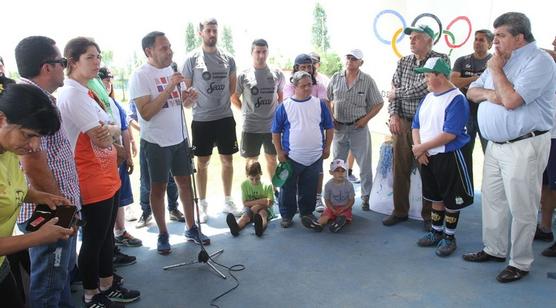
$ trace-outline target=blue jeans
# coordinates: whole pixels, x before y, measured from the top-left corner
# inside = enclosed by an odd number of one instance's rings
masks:
[[[301,216],[309,215],[313,213],[315,209],[317,186],[319,175],[322,171],[322,158],[320,158],[315,162],[309,166],[306,166],[296,162],[288,158],[288,161],[292,167],[293,173],[282,187],[280,190],[279,199],[279,208],[281,216],[290,219],[295,215],[297,207],[299,206],[299,212]]]
[[[142,149],[140,149],[140,204],[144,215],[149,215],[152,213],[150,205],[150,177],[147,164],[145,151]],[[167,187],[167,194],[168,210],[170,211],[178,208],[178,190],[172,174],[170,172]]]
[[[60,240],[52,244],[36,246],[29,248],[29,252],[31,264],[29,295],[29,307],[74,307],[70,290],[70,272],[74,268],[76,260],[76,236],[72,236],[67,240]],[[18,224],[19,229],[24,233],[27,222]]]

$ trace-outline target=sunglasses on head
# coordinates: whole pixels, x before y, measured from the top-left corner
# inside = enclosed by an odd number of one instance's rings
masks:
[[[44,62],[44,64],[54,64],[58,63],[64,67],[65,68],[66,68],[68,64],[68,60],[65,58],[59,58],[61,59],[49,60]]]

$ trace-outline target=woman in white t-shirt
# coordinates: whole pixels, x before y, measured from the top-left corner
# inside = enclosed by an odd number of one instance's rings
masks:
[[[78,260],[78,264],[83,281],[84,295],[84,303],[86,307],[98,305],[112,306],[111,301],[130,302],[139,298],[139,292],[122,288],[120,283],[114,283],[112,262],[114,247],[113,230],[117,209],[116,202],[119,194],[120,182],[117,166],[117,153],[113,144],[114,138],[120,135],[120,127],[112,125],[111,110],[94,93],[87,88],[87,83],[98,75],[101,60],[100,49],[94,41],[88,38],[78,37],[69,41],[64,50],[64,55],[68,60],[67,74],[69,78],[65,80],[58,99],[63,125],[68,135],[74,154],[83,204],[82,213],[86,223],[83,229],[83,238]]]

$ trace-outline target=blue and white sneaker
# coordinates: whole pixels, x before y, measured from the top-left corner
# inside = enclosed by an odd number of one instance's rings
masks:
[[[167,233],[162,233],[158,235],[157,250],[159,254],[166,255],[170,253],[171,251],[171,246],[169,243],[169,234]]]
[[[194,224],[190,229],[185,231],[185,236],[188,241],[192,241],[196,244],[201,244],[201,240],[203,245],[210,245],[210,239],[199,231],[198,227]]]

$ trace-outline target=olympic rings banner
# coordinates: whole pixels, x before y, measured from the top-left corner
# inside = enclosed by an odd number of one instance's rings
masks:
[[[440,42],[444,43],[449,49],[448,56],[450,56],[453,50],[463,46],[470,40],[472,33],[472,24],[470,18],[466,16],[457,16],[447,23],[445,29],[441,20],[436,14],[424,12],[415,16],[409,25],[414,26],[421,24],[429,25],[435,32],[435,36],[433,44],[436,45]],[[406,36],[403,31],[408,25],[406,18],[396,10],[390,9],[381,10],[374,18],[373,25],[373,31],[377,40],[386,45],[390,45],[394,54],[399,58],[403,57],[398,48],[398,44],[402,42]],[[381,20],[392,17],[399,20],[399,27],[392,33],[383,33],[381,26]],[[459,31],[457,39],[452,29],[457,27]],[[463,35],[460,36],[462,28],[463,25]],[[430,23],[432,19],[433,24]]]

